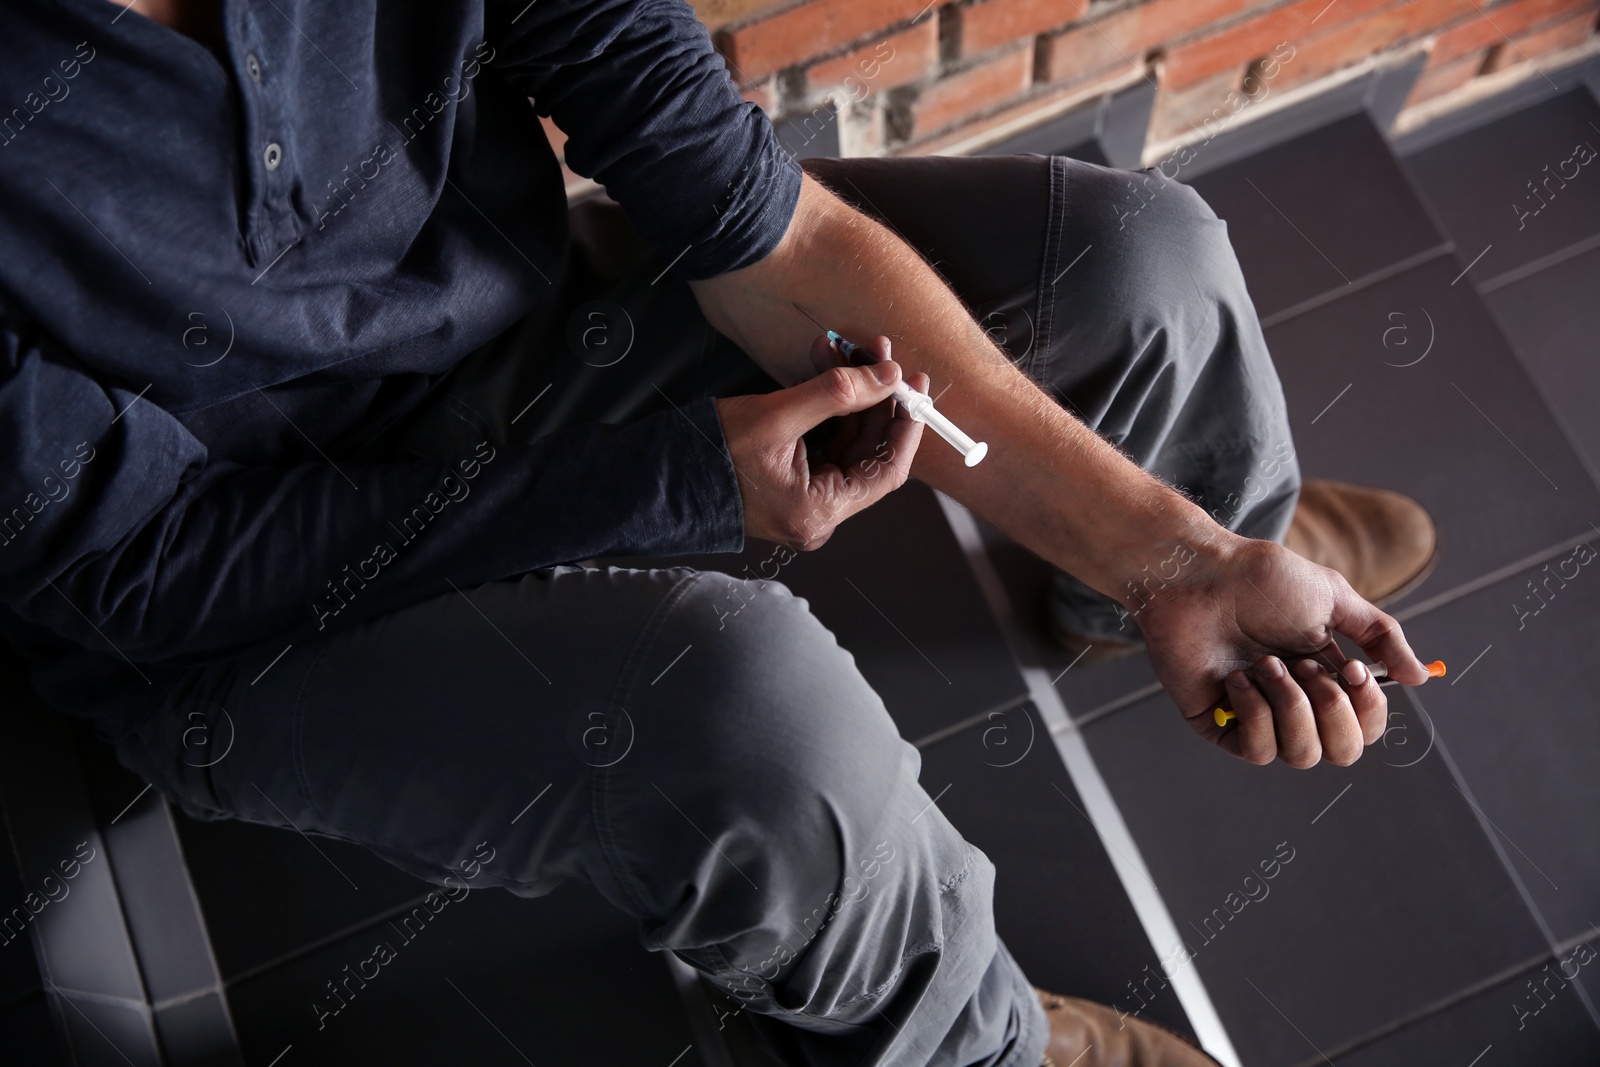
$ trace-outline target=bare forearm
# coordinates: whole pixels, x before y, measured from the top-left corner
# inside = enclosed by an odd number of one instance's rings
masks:
[[[806,354],[818,330],[793,304],[797,304],[857,341],[883,333],[893,341],[893,358],[909,372],[927,372],[940,408],[972,436],[990,443],[989,457],[977,468],[965,468],[956,452],[930,436],[916,454],[914,475],[958,500],[1052,562],[1132,607],[1126,586],[1147,563],[1153,569],[1181,542],[1200,553],[1230,537],[1196,506],[1144,472],[1058,404],[1006,360],[934,270],[891,231],[839,201],[808,177],[794,221],[778,250],[754,266],[694,286],[711,323],[736,342],[778,380],[788,385],[814,373]]]

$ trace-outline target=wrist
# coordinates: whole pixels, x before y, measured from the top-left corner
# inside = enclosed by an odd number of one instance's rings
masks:
[[[1163,510],[1155,522],[1132,524],[1132,539],[1120,546],[1100,575],[1100,583],[1089,582],[1096,590],[1119,602],[1136,623],[1157,607],[1206,588],[1249,539],[1228,531],[1187,500],[1172,492],[1182,505]]]

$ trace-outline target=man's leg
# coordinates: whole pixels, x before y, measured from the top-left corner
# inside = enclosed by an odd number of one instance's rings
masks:
[[[993,338],[1019,366],[1088,424],[1140,464],[1199,502],[1219,523],[1243,535],[1282,541],[1301,487],[1282,392],[1223,224],[1193,190],[1149,172],[1111,170],[1063,157],[1013,156],[952,159],[812,160],[807,168],[843,198],[887,223],[934,263]],[[1139,636],[1116,603],[1061,572],[1052,588],[1051,609],[1057,621],[1083,636]]]
[[[1043,1015],[992,928],[993,865],[952,828],[917,782],[920,760],[834,637],[783,586],[694,571],[558,568],[427,602],[292,651],[254,682],[275,652],[193,672],[167,709],[118,740],[122,759],[196,817],[234,817],[353,841],[452,894],[491,885],[538,897],[566,878],[584,879],[637,920],[646,947],[672,950],[764,1019],[786,1059],[798,1064],[1037,1065],[1045,1038]],[[193,711],[211,714],[226,707],[237,739],[226,758],[201,768],[184,742]],[[339,1008],[323,988],[306,989],[308,1027]]]

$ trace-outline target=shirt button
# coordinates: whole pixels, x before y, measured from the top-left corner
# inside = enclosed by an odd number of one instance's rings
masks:
[[[252,80],[258,85],[261,83],[262,75],[262,69],[258,58],[253,54],[246,55],[246,65],[247,71]]]
[[[277,142],[266,144],[263,154],[264,165],[268,171],[274,171],[280,164],[282,157],[282,148]]]

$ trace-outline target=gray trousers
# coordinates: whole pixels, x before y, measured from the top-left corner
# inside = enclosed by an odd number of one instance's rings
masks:
[[[993,864],[958,834],[918,784],[919,757],[835,639],[785,587],[696,570],[564,566],[450,594],[294,648],[255,683],[282,645],[191,673],[167,708],[146,720],[106,725],[123,760],[193,816],[257,821],[356,842],[411,873],[441,885],[464,876],[534,898],[575,877],[633,916],[647,948],[672,951],[750,1009],[776,1053],[790,1063],[1035,1067],[1046,1039],[1044,1014],[992,925]],[[812,161],[813,173],[921,249],[1019,366],[1141,464],[1188,492],[1226,526],[1257,537],[1282,538],[1299,488],[1281,392],[1223,225],[1189,188],[1055,156]],[[662,258],[637,247],[614,213],[591,207],[574,213],[576,249],[558,309],[467,358],[422,412],[369,445],[373,453],[451,454],[484,439],[528,439],[571,420],[622,420],[678,397],[758,391],[775,386],[701,319],[686,285],[662,277]],[[1132,630],[1111,602],[1063,575],[1055,608],[1081,631]],[[191,711],[226,707],[237,740],[227,758],[205,767],[185,744]],[[593,323],[628,332],[632,347],[603,350]],[[730,583],[746,608],[728,615]],[[539,405],[513,410],[549,383]]]

